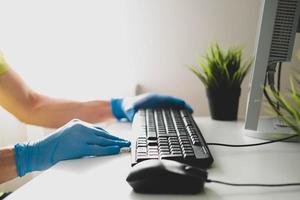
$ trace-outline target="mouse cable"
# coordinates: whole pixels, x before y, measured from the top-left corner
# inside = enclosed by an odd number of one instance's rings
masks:
[[[291,183],[275,184],[266,184],[250,183],[233,183],[221,181],[209,179],[207,179],[206,182],[209,183],[216,183],[225,185],[234,186],[245,186],[262,187],[278,187],[295,186],[300,186],[300,183]]]
[[[231,144],[215,143],[205,143],[209,146],[217,146],[234,147],[247,147],[263,145],[268,144],[274,143],[282,141],[285,141],[292,138],[297,137],[300,135],[296,134],[294,135],[293,135],[283,138],[278,139],[265,142],[249,144],[243,144],[237,145]]]

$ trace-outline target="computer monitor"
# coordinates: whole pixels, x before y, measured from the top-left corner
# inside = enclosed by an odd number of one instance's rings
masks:
[[[296,33],[298,28],[298,24],[300,13],[300,0],[262,0],[261,13],[259,22],[254,61],[254,65],[250,80],[250,88],[245,120],[245,133],[249,136],[265,139],[271,139],[278,138],[279,134],[285,135],[290,134],[290,130],[286,127],[276,124],[277,120],[273,118],[259,118],[263,96],[263,87],[265,83],[269,84],[271,88],[274,88],[275,74],[278,66],[283,62],[288,62],[291,60]]]

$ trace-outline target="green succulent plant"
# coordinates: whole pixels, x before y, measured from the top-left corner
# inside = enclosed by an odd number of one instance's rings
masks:
[[[297,86],[300,86],[300,79],[298,78],[291,78],[290,81],[290,90],[287,95],[287,96],[277,92],[268,87],[264,88],[270,97],[270,100],[273,102],[271,107],[282,121],[286,123],[295,133],[300,134],[300,93],[298,88],[297,90]],[[278,105],[278,107],[276,106],[274,105]],[[296,81],[296,86],[295,84]]]
[[[206,55],[202,57],[197,57],[197,66],[189,65],[188,67],[202,82],[207,89],[226,89],[239,88],[247,73],[249,69],[252,64],[252,58],[242,62],[242,48],[238,47],[231,47],[226,51],[222,51],[219,45],[216,43],[211,45],[211,46],[207,51]]]

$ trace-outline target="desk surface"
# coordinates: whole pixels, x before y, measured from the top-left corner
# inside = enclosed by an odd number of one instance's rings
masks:
[[[197,195],[144,195],[134,193],[125,180],[130,169],[130,153],[124,153],[114,156],[88,158],[61,162],[43,173],[19,189],[6,199],[28,199],[32,200],[59,199],[98,199],[153,199],[157,200],[162,199],[230,199],[252,199],[250,200],[270,199],[274,200],[279,199],[299,199],[300,193],[300,187],[271,188],[249,187],[235,187],[219,185],[214,183],[206,184],[204,192]],[[300,182],[300,145],[296,143],[288,143],[284,142],[257,147],[241,148],[209,147],[215,160],[214,164],[209,170],[209,178],[239,183],[273,183]],[[207,142],[218,142],[238,144],[257,142],[260,140],[250,138],[243,135],[243,122],[228,122],[214,121],[209,118],[195,118]],[[128,139],[130,139],[131,125],[127,123],[115,123],[111,124],[103,124],[103,127],[115,134]]]

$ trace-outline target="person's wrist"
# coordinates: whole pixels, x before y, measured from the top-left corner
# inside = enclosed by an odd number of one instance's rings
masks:
[[[112,112],[115,118],[119,120],[124,119],[122,118],[126,118],[126,116],[122,108],[123,98],[112,98],[111,101],[111,106]]]
[[[35,159],[33,153],[33,147],[29,144],[25,144],[19,143],[14,146],[15,158],[16,164],[16,168],[18,176],[22,177],[23,176],[27,173],[32,172],[34,169],[32,167],[31,159]]]

